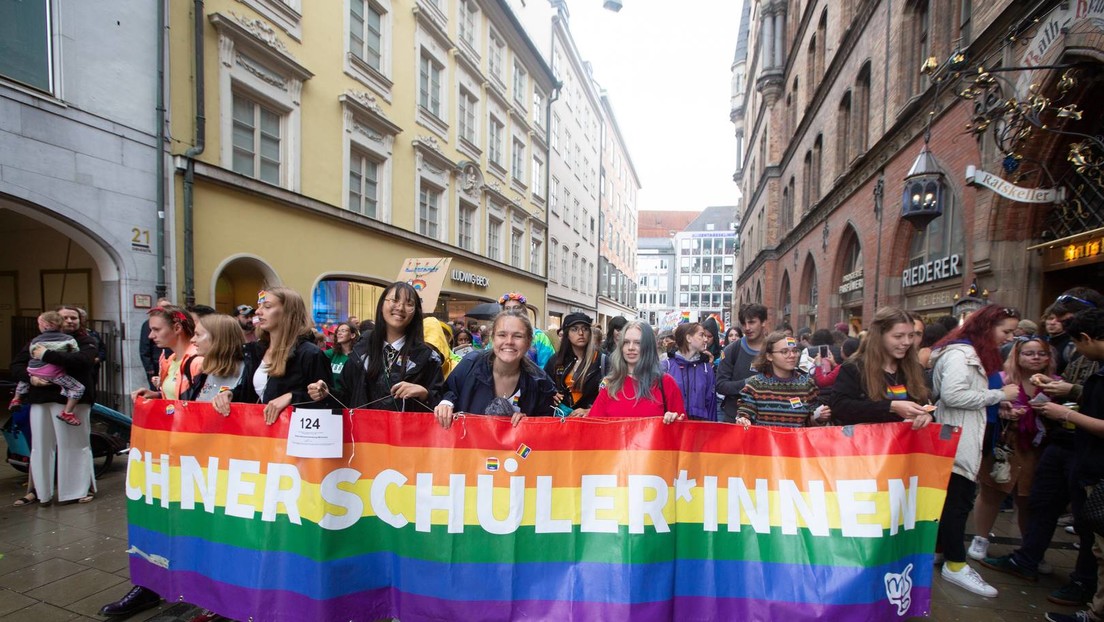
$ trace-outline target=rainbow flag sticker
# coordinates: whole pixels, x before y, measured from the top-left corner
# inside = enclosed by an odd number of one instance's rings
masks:
[[[175,412],[175,406],[172,404],[170,404],[165,407],[165,414],[168,415],[173,415]]]
[[[528,457],[531,452],[531,448],[523,443],[519,447],[516,452],[517,455],[524,459]]]
[[[790,405],[792,409],[799,409],[803,407],[803,404],[801,399],[797,397],[793,397],[789,399]]]
[[[486,458],[486,470],[494,472],[499,470],[500,463],[498,458],[494,457]]]

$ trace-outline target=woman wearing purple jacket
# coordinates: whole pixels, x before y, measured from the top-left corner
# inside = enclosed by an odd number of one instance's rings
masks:
[[[717,421],[717,395],[714,387],[715,375],[711,357],[702,355],[708,347],[706,328],[697,323],[683,323],[677,327],[674,334],[677,350],[673,357],[664,359],[664,371],[673,377],[682,392],[687,415],[692,419],[712,421]]]

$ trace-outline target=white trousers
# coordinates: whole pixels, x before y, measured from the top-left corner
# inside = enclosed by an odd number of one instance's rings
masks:
[[[93,459],[90,444],[90,405],[80,403],[73,412],[82,421],[80,426],[72,426],[56,418],[64,409],[64,405],[56,403],[32,404],[30,411],[32,436],[31,468],[37,497],[43,502],[54,499],[55,461],[56,454],[57,501],[63,502],[78,499],[95,490]]]

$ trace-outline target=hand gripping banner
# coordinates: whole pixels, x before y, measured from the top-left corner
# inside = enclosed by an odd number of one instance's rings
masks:
[[[659,419],[608,421],[529,418],[513,429],[505,419],[469,415],[444,431],[431,415],[360,410],[325,416],[344,417],[342,458],[297,458],[287,456],[288,414],[266,427],[260,406],[235,404],[230,417],[221,417],[206,403],[138,400],[126,480],[132,580],[173,601],[182,599],[238,620],[319,622],[397,618],[404,622],[455,620],[659,621],[772,620],[893,620],[929,614],[935,537],[959,434],[935,425],[914,432],[907,423],[784,430],[684,421],[665,426]]]

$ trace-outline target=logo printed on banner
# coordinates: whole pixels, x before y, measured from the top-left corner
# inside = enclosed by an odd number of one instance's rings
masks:
[[[884,578],[886,593],[889,602],[897,606],[897,615],[903,617],[908,611],[911,605],[911,592],[913,584],[910,574],[914,566],[910,563],[905,568],[902,573],[898,574],[892,573],[886,573]]]
[[[165,407],[165,414],[168,415],[173,415],[175,412],[175,406],[172,404],[170,404]]]
[[[499,471],[499,459],[495,457],[491,457],[486,459],[486,470],[491,471]]]
[[[531,451],[531,448],[524,444],[521,444],[516,452],[517,455],[524,459],[528,457]]]

